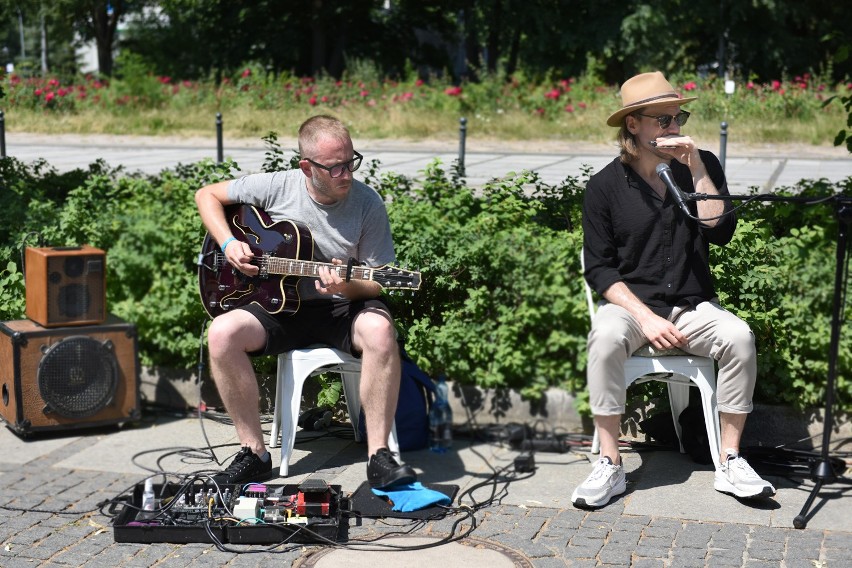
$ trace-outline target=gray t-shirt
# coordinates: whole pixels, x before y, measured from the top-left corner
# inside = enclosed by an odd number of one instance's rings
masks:
[[[256,206],[266,211],[273,221],[291,220],[306,226],[311,232],[314,243],[314,261],[330,263],[333,257],[347,262],[350,256],[372,268],[395,262],[395,254],[387,212],[383,200],[372,188],[355,179],[346,199],[332,205],[323,205],[314,201],[308,194],[305,176],[301,170],[296,169],[279,172],[251,174],[231,181],[228,187],[228,196],[231,200]],[[299,284],[299,293],[302,300],[321,297],[314,289],[314,278],[302,278]]]

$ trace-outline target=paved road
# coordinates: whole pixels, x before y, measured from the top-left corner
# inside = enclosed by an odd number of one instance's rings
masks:
[[[112,165],[124,165],[128,170],[154,174],[180,163],[191,163],[204,159],[217,159],[216,138],[183,140],[171,138],[60,135],[52,136],[6,133],[7,154],[26,162],[43,158],[60,171],[83,168],[99,157]],[[465,175],[469,185],[478,186],[493,178],[524,170],[535,170],[546,183],[555,184],[570,176],[579,176],[583,167],[588,166],[597,172],[617,154],[608,144],[484,142],[469,139],[464,152]],[[726,148],[726,169],[731,193],[745,193],[753,186],[764,192],[793,185],[802,179],[827,179],[835,183],[852,175],[852,157],[842,148],[780,146],[755,148],[730,145]],[[430,161],[438,159],[447,167],[460,156],[458,141],[440,142],[368,141],[357,144],[367,160],[378,159],[381,165],[379,171],[391,171],[417,179]],[[265,150],[261,141],[241,140],[224,140],[223,155],[236,161],[244,174],[259,170],[265,159]],[[297,147],[294,140],[279,140],[281,149],[288,150]],[[717,152],[720,147],[716,144],[707,148]]]

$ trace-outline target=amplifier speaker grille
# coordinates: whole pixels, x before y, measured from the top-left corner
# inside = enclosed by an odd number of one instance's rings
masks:
[[[111,315],[105,324],[82,327],[45,328],[30,320],[0,322],[0,415],[18,434],[27,434],[34,431],[70,429],[131,421],[140,418],[139,372],[136,327]]]

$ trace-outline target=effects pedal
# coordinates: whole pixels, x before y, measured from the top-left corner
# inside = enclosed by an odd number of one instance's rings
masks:
[[[256,483],[219,486],[205,482],[183,483],[151,484],[150,489],[154,497],[146,508],[143,504],[146,491],[143,484],[138,484],[126,504],[113,523],[116,542],[173,542],[177,543],[198,542],[213,542],[243,544],[260,544],[286,542],[327,542],[336,540],[340,534],[342,511],[348,509],[348,500],[342,496],[340,485],[332,485],[321,479],[308,479],[298,485],[271,485]]]

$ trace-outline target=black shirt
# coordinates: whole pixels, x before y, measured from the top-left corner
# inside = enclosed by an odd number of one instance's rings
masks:
[[[669,315],[673,306],[686,304],[692,306],[716,297],[709,265],[709,243],[725,246],[732,238],[736,225],[731,203],[725,202],[726,215],[712,228],[686,217],[680,210],[668,192],[663,199],[631,168],[617,158],[590,178],[585,191],[583,209],[585,278],[600,295],[616,282],[624,282],[633,293],[656,313],[665,317]],[[728,194],[724,172],[717,158],[711,152],[699,150],[709,176],[721,194]],[[673,159],[670,166],[677,184],[684,193],[695,193],[690,171],[686,166]],[[687,202],[689,209],[696,216],[696,202]]]

